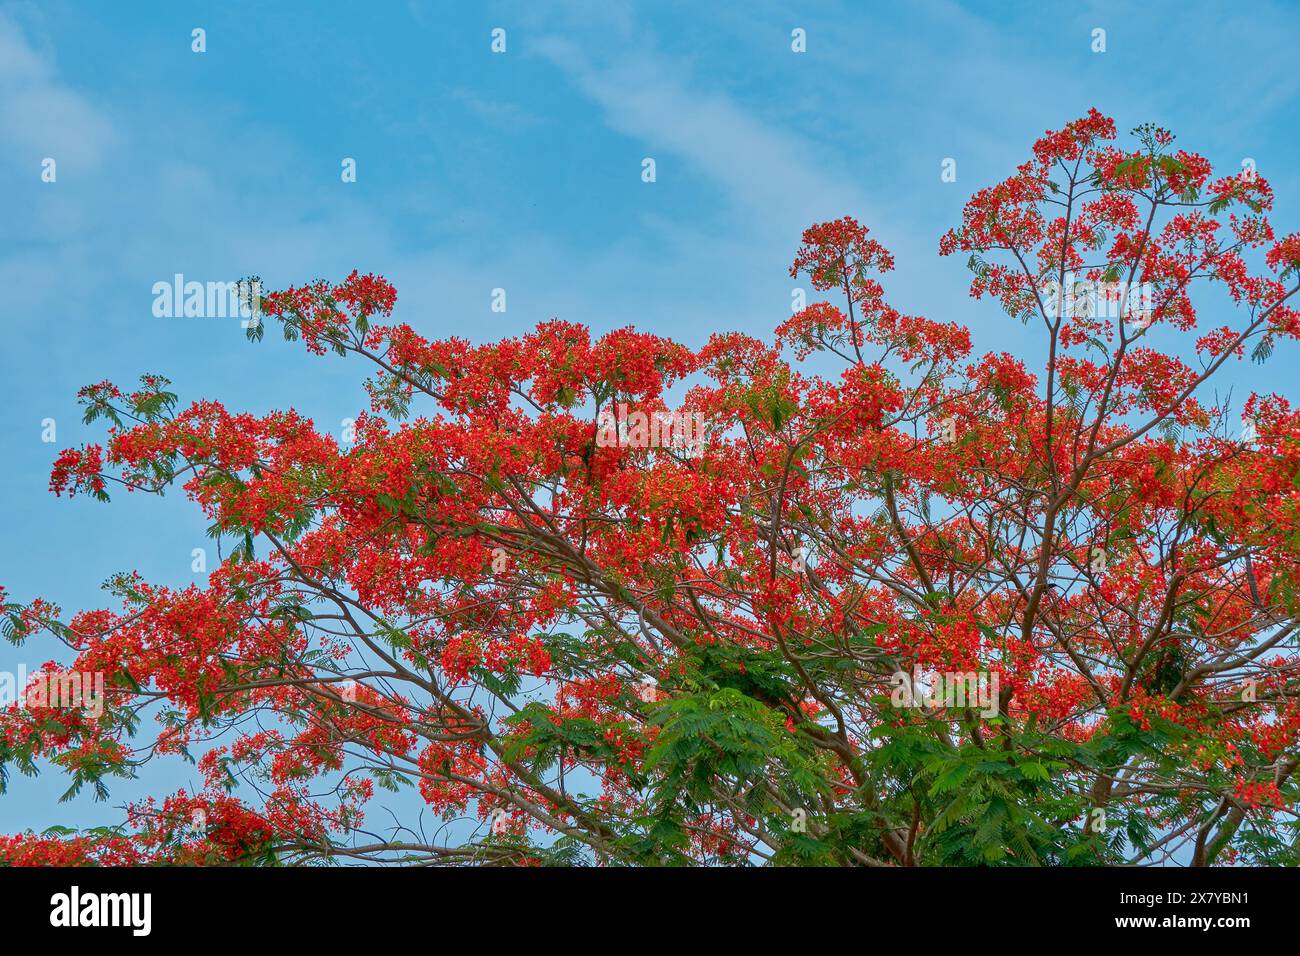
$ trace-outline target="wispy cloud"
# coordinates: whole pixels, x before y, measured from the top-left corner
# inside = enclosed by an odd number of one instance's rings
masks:
[[[703,174],[753,220],[785,235],[819,217],[829,217],[866,208],[866,198],[853,182],[818,159],[809,144],[742,109],[729,95],[692,78],[691,64],[645,49],[618,49],[599,62],[585,52],[601,44],[579,45],[569,38],[552,35],[535,39],[529,47],[557,66],[579,90],[601,108],[610,129],[641,142],[658,164],[679,159]]]
[[[39,175],[41,159],[51,157],[61,164],[84,168],[96,167],[117,137],[108,115],[85,98],[59,82],[52,56],[41,53],[30,44],[20,26],[10,17],[0,12],[0,161],[31,169],[33,177]]]

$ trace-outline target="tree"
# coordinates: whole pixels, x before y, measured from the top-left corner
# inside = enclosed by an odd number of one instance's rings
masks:
[[[1297,862],[1297,557],[1300,552],[1300,419],[1281,395],[1249,396],[1244,437],[1209,384],[1225,367],[1299,335],[1300,233],[1274,241],[1269,186],[1251,171],[1213,180],[1209,163],[1150,126],[1120,149],[1112,120],[1095,111],[1040,139],[1013,176],[974,195],[940,252],[968,254],[974,297],[993,296],[1043,349],[1040,375],[1009,353],[972,358],[967,329],[896,311],[873,275],[891,270],[892,256],[850,217],[808,228],[790,273],[829,295],[781,324],[772,345],[740,333],[716,334],[699,350],[627,327],[592,340],[585,328],[557,320],[493,345],[428,340],[389,319],[397,293],[373,274],[269,294],[264,313],[310,352],[357,356],[371,364],[370,407],[342,445],[294,410],[255,417],[203,400],[184,408],[159,375],[127,394],[106,381],[81,392],[87,421],[109,420],[107,443],[65,451],[53,467],[52,490],[106,498],[110,486],[160,494],[178,483],[233,548],[202,587],[166,588],[125,573],[110,584],[122,607],[62,616],[46,601],[4,605],[10,639],[57,638],[77,655],[67,672],[106,675],[106,708],[11,707],[3,716],[2,761],[30,774],[43,761],[98,789],[154,758],[195,759],[206,787],[131,806],[120,829],[11,835],[0,846],[8,863],[405,861],[427,863],[1055,864]],[[363,817],[375,786],[414,794],[437,814],[483,822],[434,834]]]

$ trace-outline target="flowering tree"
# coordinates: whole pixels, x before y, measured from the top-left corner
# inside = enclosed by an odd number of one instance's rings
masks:
[[[158,375],[128,394],[105,382],[82,391],[87,421],[109,420],[107,443],[64,452],[53,467],[54,492],[163,491],[178,482],[233,547],[205,585],[173,590],[125,574],[110,583],[122,606],[63,618],[50,603],[4,604],[12,641],[52,636],[76,653],[66,672],[105,675],[104,709],[14,705],[0,717],[0,761],[27,773],[47,761],[95,789],[155,758],[196,759],[205,788],[131,806],[121,828],[0,838],[0,859],[10,863],[269,862],[932,864],[1297,863],[1297,651],[1300,419],[1282,396],[1249,396],[1244,436],[1209,383],[1224,367],[1299,335],[1300,234],[1274,240],[1267,183],[1250,172],[1213,180],[1209,163],[1148,126],[1122,149],[1111,120],[1095,112],[1043,137],[1013,176],[976,194],[940,251],[969,256],[974,297],[992,296],[1042,344],[1040,370],[1007,353],[972,359],[967,329],[897,312],[872,274],[890,271],[893,257],[850,217],[807,229],[790,273],[829,295],[780,325],[773,345],[740,333],[716,334],[699,350],[627,328],[592,341],[584,327],[557,321],[492,345],[430,340],[388,320],[397,294],[381,277],[353,275],[268,295],[263,311],[312,354],[352,354],[371,364],[370,408],[343,444],[293,410],[256,418],[204,400],[183,408]],[[387,801],[470,823],[437,830],[364,812],[378,786],[410,795]]]

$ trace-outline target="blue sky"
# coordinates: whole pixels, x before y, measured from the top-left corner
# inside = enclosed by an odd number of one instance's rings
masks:
[[[373,269],[398,285],[398,316],[425,334],[484,340],[517,333],[553,316],[604,329],[630,324],[698,344],[717,329],[766,334],[790,312],[788,266],[804,226],[851,213],[898,255],[898,269],[885,284],[890,300],[907,312],[971,324],[978,349],[1023,349],[1024,330],[989,305],[970,302],[962,261],[938,258],[937,243],[972,191],[1008,174],[1037,136],[1097,106],[1125,129],[1153,120],[1230,172],[1248,156],[1275,186],[1278,234],[1300,230],[1300,76],[1292,66],[1300,9],[1295,3],[745,3],[724,11],[702,3],[459,4],[430,2],[336,3],[78,3],[0,3],[0,282],[5,291],[4,344],[0,359],[0,527],[5,528],[0,581],[19,601],[40,594],[71,610],[102,604],[98,583],[128,567],[170,585],[192,581],[191,549],[205,544],[203,519],[183,501],[119,497],[109,506],[47,494],[49,466],[58,449],[100,437],[80,425],[75,390],[105,378],[128,384],[146,370],[169,375],[184,400],[206,397],[255,412],[292,405],[331,429],[365,405],[356,362],[314,359],[272,336],[255,348],[232,319],[155,319],[151,286],[178,273],[206,282],[259,274],[270,287]],[[122,800],[192,782],[183,770],[116,789],[108,806],[84,798],[56,807],[62,779],[16,780],[0,804],[0,829],[116,822]],[[1239,384],[1280,388],[1298,355],[1282,346],[1268,369],[1238,369]],[[0,670],[39,666],[47,654],[2,646]],[[507,290],[508,312],[490,311],[492,289]],[[43,158],[57,159],[57,182],[41,182]],[[641,182],[642,158],[656,159],[657,182]],[[191,52],[193,28],[206,29],[207,53]],[[940,163],[957,160],[957,182],[940,182]],[[490,52],[495,27],[506,29],[507,53]],[[357,182],[341,182],[340,162],[356,159]],[[806,30],[807,53],[791,52],[792,29]],[[57,443],[40,441],[44,418],[57,421]],[[1106,53],[1092,52],[1093,28],[1106,30]]]

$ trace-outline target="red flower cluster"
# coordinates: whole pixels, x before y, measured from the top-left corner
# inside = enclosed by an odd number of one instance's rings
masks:
[[[1188,834],[1198,860],[1285,858],[1279,821],[1297,802],[1300,662],[1287,638],[1300,612],[1300,416],[1282,396],[1253,396],[1238,410],[1215,398],[1215,375],[1235,355],[1259,358],[1299,335],[1300,236],[1273,237],[1268,184],[1256,176],[1214,178],[1209,163],[1150,126],[1122,150],[1111,119],[1095,111],[1041,138],[1014,175],[975,194],[940,251],[969,253],[973,296],[991,295],[1045,343],[1041,368],[1011,354],[973,356],[966,327],[902,313],[884,299],[893,256],[850,217],[808,228],[790,270],[836,300],[813,302],[779,326],[774,343],[722,332],[697,349],[627,327],[600,336],[558,319],[493,344],[429,340],[389,317],[397,294],[382,277],[356,274],[267,295],[264,309],[311,352],[353,354],[374,371],[353,442],[342,444],[293,411],[246,415],[209,400],[182,407],[159,375],[129,393],[103,382],[81,392],[88,419],[113,423],[105,443],[61,453],[50,488],[105,497],[110,484],[156,494],[177,486],[205,512],[225,557],[203,584],[170,589],[125,574],[109,583],[121,607],[77,613],[68,624],[48,602],[3,605],[14,640],[47,631],[76,653],[70,669],[105,674],[108,702],[101,716],[8,706],[0,715],[4,760],[55,762],[98,786],[144,759],[196,756],[205,789],[135,806],[120,834],[5,837],[0,863],[306,862],[343,847],[358,859],[536,864],[578,851],[599,862],[1148,862],[1165,844],[1143,833]],[[461,847],[399,839],[359,848],[353,833],[376,788],[414,790],[436,813],[491,822]],[[603,413],[698,415],[705,439],[695,450],[597,441]],[[995,698],[904,709],[890,703],[895,678],[925,669],[960,680],[997,678]],[[1242,314],[1196,336],[1197,363],[1148,332],[1192,332],[1206,282],[1221,283]],[[1120,841],[1094,829],[1095,809],[1126,825]],[[153,711],[156,733],[137,730],[136,715]]]

